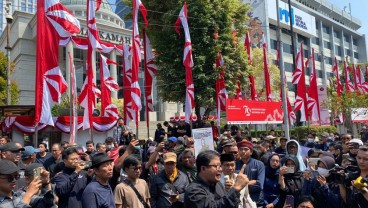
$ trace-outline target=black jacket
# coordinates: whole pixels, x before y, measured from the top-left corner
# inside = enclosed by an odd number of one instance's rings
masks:
[[[238,207],[240,200],[240,193],[235,191],[234,189],[230,189],[230,191],[226,193],[224,186],[219,182],[214,185],[209,185],[202,180],[198,175],[197,179],[187,187],[185,194],[184,200],[184,204],[186,208],[231,208]]]
[[[187,176],[179,170],[177,175],[172,185],[164,170],[160,171],[151,181],[150,186],[150,191],[151,197],[150,201],[151,205],[151,208],[180,208],[184,207],[184,194],[185,190],[189,184]],[[172,204],[169,200],[171,194],[179,191],[179,200]]]

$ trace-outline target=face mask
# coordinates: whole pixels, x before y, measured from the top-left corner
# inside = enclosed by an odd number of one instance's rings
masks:
[[[310,143],[314,142],[314,139],[312,138],[308,138],[308,142]]]
[[[318,167],[318,169],[317,170],[320,175],[326,177],[329,175],[329,170],[326,170],[328,169]]]

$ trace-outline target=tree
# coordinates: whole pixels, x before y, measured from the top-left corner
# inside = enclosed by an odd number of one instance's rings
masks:
[[[245,34],[245,23],[247,19],[247,13],[250,9],[249,4],[243,4],[237,0],[192,0],[187,2],[189,19],[188,20],[192,44],[194,64],[193,73],[193,78],[195,89],[195,108],[198,116],[200,106],[206,108],[207,113],[215,108],[215,81],[218,77],[218,73],[214,68],[215,59],[218,51],[221,51],[226,67],[225,77],[227,89],[230,94],[235,94],[236,81],[238,77],[244,85],[247,80],[247,57],[242,43],[234,43],[232,32],[235,26],[237,33],[237,39],[240,40]],[[152,1],[144,0],[143,3],[148,11],[148,19],[149,25],[147,29],[147,33],[151,41],[153,47],[157,54],[155,62],[159,69],[157,77],[157,83],[160,98],[165,101],[180,102],[184,103],[185,99],[185,70],[183,64],[184,34],[181,28],[181,37],[176,33],[173,26],[183,5],[183,1]],[[213,39],[216,30],[219,36],[217,42]]]
[[[0,105],[6,105],[7,101],[7,67],[8,63],[6,55],[5,56],[4,52],[0,52]],[[17,81],[12,81],[10,87],[11,100],[11,104],[17,104],[19,100],[19,88],[16,82]],[[11,73],[14,69],[14,63],[11,63]]]
[[[264,67],[263,48],[253,48],[252,51],[252,59],[253,65],[248,67],[249,69],[249,73],[253,74],[255,78],[255,84],[258,98],[263,101],[267,100],[266,98],[266,94],[264,74]],[[280,97],[280,87],[281,85],[280,72],[279,68],[275,65],[274,65],[272,61],[274,59],[274,55],[268,54],[268,63],[271,80],[271,91],[273,96],[274,96],[273,100],[278,101]]]

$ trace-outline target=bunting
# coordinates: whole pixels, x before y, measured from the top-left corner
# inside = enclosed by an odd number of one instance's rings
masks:
[[[194,102],[194,85],[192,75],[192,69],[194,65],[192,55],[192,45],[190,35],[188,22],[187,7],[186,2],[184,2],[184,4],[179,14],[179,16],[174,26],[177,33],[180,35],[180,25],[182,24],[184,30],[185,36],[184,56],[183,61],[183,65],[185,66],[186,76],[186,91],[185,112],[185,122],[189,122],[195,103]]]
[[[69,37],[73,34],[79,33],[80,29],[79,21],[75,18],[69,10],[57,0],[38,0],[37,3],[37,15],[37,32],[36,73],[35,94],[35,123],[38,124],[54,125],[51,113],[51,106],[52,102],[61,103],[61,96],[67,89],[67,83],[65,81],[58,65],[59,61],[59,42],[61,38]]]
[[[308,91],[308,101],[307,99],[308,112],[310,113],[310,117],[311,121],[320,121],[320,113],[319,102],[318,93],[317,80],[314,55],[314,50],[312,47],[312,68],[310,78],[310,85]]]
[[[300,49],[297,55],[296,60],[296,67],[293,73],[293,78],[292,83],[297,85],[297,93],[295,103],[294,102],[295,111],[300,111],[300,122],[306,121],[307,119],[307,100],[306,96],[305,77],[304,67],[303,56],[303,46],[301,42],[300,44]]]

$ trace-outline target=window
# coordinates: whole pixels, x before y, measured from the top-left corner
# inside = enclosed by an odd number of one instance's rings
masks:
[[[333,32],[334,37],[339,38],[340,38],[340,32],[339,32],[335,30]]]
[[[316,60],[320,62],[321,62],[321,55],[319,53],[315,53],[315,60]]]
[[[276,32],[277,28],[275,25],[269,24],[269,28],[272,30],[275,30]]]
[[[307,49],[304,49],[303,53],[304,57],[304,58],[308,58],[309,54]]]
[[[284,43],[283,44],[283,52],[291,54],[292,52],[292,50],[291,45]]]
[[[303,36],[298,34],[298,42],[304,42],[302,43],[307,44],[308,43],[308,39],[307,38]]]
[[[331,51],[331,43],[327,41],[324,41],[324,48],[330,49]]]
[[[344,35],[344,41],[348,43],[350,42],[350,39],[348,35]]]
[[[321,70],[317,70],[318,78],[323,78],[323,71]]]
[[[332,58],[330,57],[325,57],[325,63],[331,65],[332,65]]]
[[[329,34],[330,34],[330,31],[328,27],[324,25],[322,25],[322,29],[324,33]]]
[[[348,49],[346,49],[346,54],[347,56],[351,56],[351,51]]]
[[[342,55],[342,53],[341,46],[339,46],[335,45],[335,53],[340,56]]]
[[[315,37],[313,38],[312,39],[312,43],[316,44],[317,45],[321,44],[320,43],[319,38]]]
[[[291,83],[293,82],[287,82],[287,86],[289,91],[294,91],[295,89],[294,88],[294,84]]]
[[[318,31],[319,27],[319,24],[320,26],[319,22],[316,21],[315,25],[316,23],[316,28]]]
[[[33,13],[33,9],[31,5],[28,6],[28,11],[29,13]]]
[[[359,54],[356,52],[354,52],[354,58],[359,59]]]
[[[282,33],[289,35],[292,34],[289,32],[291,31],[283,28],[282,29]]]
[[[358,42],[357,44],[357,39],[353,38],[353,45],[357,46]]]
[[[273,49],[277,50],[277,41],[272,39],[270,39],[271,44],[270,42],[271,45],[271,49]]]
[[[23,1],[21,4],[21,11],[26,11],[26,5]]]
[[[285,71],[289,72],[293,72],[293,70],[292,63],[284,62],[284,65]]]

